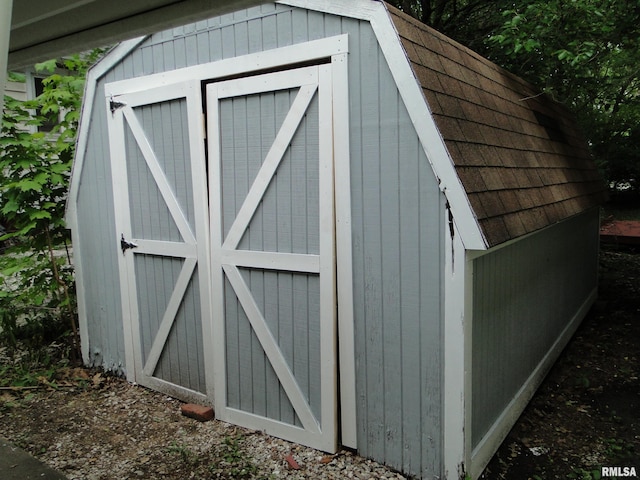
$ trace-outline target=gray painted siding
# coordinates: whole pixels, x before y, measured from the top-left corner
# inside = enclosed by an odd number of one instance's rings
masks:
[[[130,211],[133,237],[138,238],[179,242],[183,240],[157,185],[129,128],[125,126],[125,137],[130,205]],[[168,180],[171,184],[170,172],[178,168],[182,174],[182,181],[178,185],[172,184],[173,190],[185,214],[193,209],[192,202],[184,201],[188,192],[184,181],[188,152],[176,152],[177,158],[173,158],[172,151],[186,148],[184,135],[172,135],[176,131],[171,128],[186,124],[186,112],[179,107],[186,102],[182,101],[166,102],[135,109],[136,114]],[[164,112],[164,106],[170,107],[171,103],[176,104],[176,115],[172,116],[170,111]],[[194,231],[193,221],[191,218],[190,227]],[[169,122],[173,118],[176,122]],[[169,165],[163,164],[170,161]]]
[[[542,359],[563,330],[597,286],[598,213],[596,209],[475,260],[474,267],[473,329],[472,442],[475,447]]]
[[[353,254],[355,311],[358,445],[360,453],[407,472],[428,478],[441,473],[442,440],[441,435],[441,329],[442,313],[441,296],[443,199],[370,27],[359,21],[275,5],[267,5],[154,35],[113,69],[108,76],[110,81],[144,75],[344,33],[350,36],[349,74],[351,142]],[[111,286],[108,293],[97,289],[87,293],[96,302],[110,304],[103,320],[95,321],[94,306],[88,310],[92,348],[113,350],[112,356],[123,363],[122,336],[114,250],[111,241],[96,239],[88,224],[81,223],[81,235],[95,243],[94,253],[101,258],[100,249],[111,249],[107,256]],[[86,207],[84,212],[104,211],[111,223],[100,229],[102,239],[113,238],[112,207],[107,154],[92,144],[83,176],[82,195],[88,197],[98,192],[103,198]],[[102,286],[104,271],[94,270],[92,264],[84,276]],[[102,338],[99,329],[103,322],[114,322],[113,333]],[[91,132],[106,149],[106,126]],[[101,122],[106,113],[103,107],[94,109],[94,122]]]
[[[249,288],[301,389],[309,401],[313,414],[320,420],[320,341],[320,309],[318,276],[277,272],[240,269]],[[227,369],[227,400],[229,406],[294,425],[302,426],[295,413],[270,364],[266,359],[264,351],[257,338],[251,329],[249,322],[230,285],[226,281],[225,290]]]
[[[111,185],[111,169],[107,128],[107,115],[104,97],[97,94],[91,107],[92,114],[84,165],[80,182],[77,204],[79,242],[74,243],[74,251],[78,251],[82,262],[87,319],[89,361],[91,366],[101,366],[110,371],[123,372],[125,362],[121,299],[120,295],[118,265],[119,237],[115,230],[115,222],[113,208],[113,193]]]
[[[358,434],[358,448],[361,453],[412,474],[420,474],[427,478],[440,474],[442,449],[441,430],[441,338],[442,230],[444,205],[436,182],[390,73],[371,30],[366,26],[350,26],[350,62],[353,246]]]
[[[287,253],[319,254],[319,169],[318,104],[317,95],[312,101],[277,169],[237,249]],[[242,268],[243,275],[269,328],[317,418],[320,419],[320,293],[318,276]],[[299,90],[292,89],[226,99],[220,102],[222,185],[223,231],[226,236]],[[226,283],[225,290],[227,377],[227,403],[231,407],[291,424],[302,426],[281,386],[230,285]]]
[[[194,206],[190,165],[189,134],[187,127],[186,100],[180,99],[136,108],[134,111],[157,158],[159,164],[189,224],[191,231],[195,232]],[[196,269],[191,279],[182,301],[153,376],[200,392],[206,391],[199,289]],[[130,210],[134,238],[180,242],[184,241],[174,221],[135,139],[127,126],[125,130]],[[143,364],[146,362],[184,262],[183,259],[137,254],[134,249],[137,297]]]
[[[319,227],[318,154],[318,104],[316,96],[312,101],[278,168],[276,177],[267,190],[239,245],[240,249],[260,250],[287,253],[319,254]],[[287,114],[298,90],[296,89],[223,100],[220,104],[221,141],[223,196],[223,231],[226,236]]]

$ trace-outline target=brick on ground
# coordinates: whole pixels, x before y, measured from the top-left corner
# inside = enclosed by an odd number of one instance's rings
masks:
[[[203,422],[210,420],[214,418],[214,412],[211,407],[189,403],[181,405],[181,412],[183,415],[197,420]]]

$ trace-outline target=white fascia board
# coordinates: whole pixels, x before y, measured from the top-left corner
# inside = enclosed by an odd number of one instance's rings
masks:
[[[89,128],[98,80],[102,77],[135,48],[145,40],[148,36],[143,36],[120,43],[115,47],[102,59],[90,68],[86,76],[84,93],[75,148],[75,153],[66,205],[65,220],[67,227],[73,230],[77,229],[76,207],[80,181],[84,162],[85,152],[88,140]]]
[[[376,0],[329,1],[323,0],[279,0],[278,3],[366,21],[370,23],[411,119],[431,167],[448,202],[456,225],[459,231],[466,249],[471,250],[486,250],[488,246],[478,223],[463,186],[455,170],[454,164],[432,116],[431,111],[415,76],[389,13],[384,3]]]

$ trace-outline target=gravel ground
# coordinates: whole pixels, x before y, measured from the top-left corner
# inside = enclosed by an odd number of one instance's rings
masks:
[[[71,480],[142,479],[267,479],[276,478],[305,479],[401,479],[405,477],[371,461],[344,450],[332,455],[218,421],[200,422],[183,416],[180,411],[181,402],[145,388],[128,384],[124,380],[81,368],[69,368],[62,371],[55,388],[43,381],[42,387],[19,391],[3,390],[0,394],[0,430],[7,439],[35,455],[48,465],[62,472]]]

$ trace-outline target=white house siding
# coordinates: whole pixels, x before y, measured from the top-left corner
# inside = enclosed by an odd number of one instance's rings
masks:
[[[5,95],[9,96],[17,100],[23,101],[27,99],[27,92],[26,83],[22,82],[14,82],[10,81],[6,83],[4,91]]]
[[[441,437],[441,350],[443,234],[445,203],[372,30],[366,22],[282,6],[268,5],[200,22],[153,35],[120,62],[98,83],[77,207],[79,248],[83,266],[90,363],[121,370],[124,363],[123,333],[117,270],[117,234],[113,226],[113,202],[104,99],[104,83],[185,67],[340,34],[349,33],[349,60],[351,180],[354,311],[355,320],[357,445],[359,453],[412,474],[430,476],[441,473],[442,442]]]
[[[593,209],[549,228],[474,260],[472,350],[472,440],[474,448],[479,447],[490,429],[499,430],[500,416],[511,408],[523,409],[532,394],[531,385],[540,381],[594,300],[597,287],[598,209]]]

